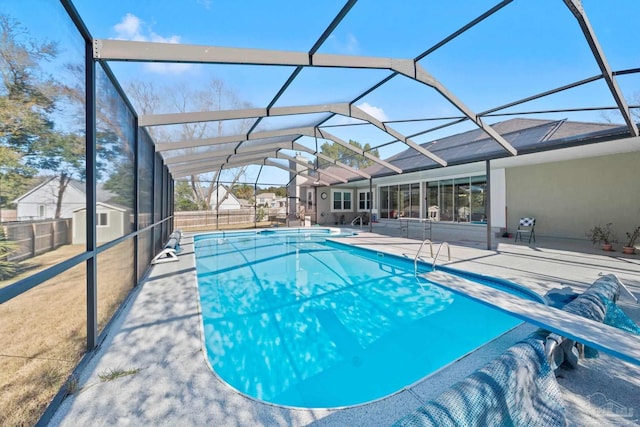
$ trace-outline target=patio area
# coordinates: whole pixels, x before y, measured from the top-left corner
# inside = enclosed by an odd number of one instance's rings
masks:
[[[201,325],[196,291],[192,238],[185,236],[178,262],[155,265],[145,282],[135,289],[109,331],[105,340],[79,375],[78,391],[65,399],[48,424],[52,426],[92,425],[261,425],[300,426],[389,425],[494,358],[537,328],[524,324],[421,381],[379,401],[343,410],[311,410],[284,408],[255,401],[239,394],[220,381],[211,370],[202,349]],[[472,244],[451,240],[451,262],[442,257],[439,261],[460,269],[506,279],[529,288],[542,295],[568,287],[577,292],[584,290],[603,272],[617,274],[636,296],[640,296],[640,256],[622,256],[619,252],[603,253],[584,241],[555,241],[538,238],[537,245],[514,244],[513,239],[498,238],[495,250],[487,250]],[[640,421],[640,367],[601,353],[599,359],[582,359],[580,369],[561,372],[558,379],[570,422],[580,425],[637,425]],[[378,227],[375,234],[364,231],[348,239],[357,245],[395,254],[415,254],[422,241],[395,236],[395,227]],[[620,300],[619,305],[638,323],[640,319],[640,308]],[[105,381],[100,378],[118,372],[127,374]]]

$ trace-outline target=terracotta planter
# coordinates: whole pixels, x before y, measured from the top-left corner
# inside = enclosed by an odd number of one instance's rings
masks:
[[[607,251],[613,251],[613,245],[608,243],[603,243],[602,246],[602,250]]]
[[[630,247],[624,246],[623,249],[623,253],[626,254],[635,254],[635,247]]]

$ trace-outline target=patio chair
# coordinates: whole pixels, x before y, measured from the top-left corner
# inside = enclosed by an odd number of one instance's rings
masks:
[[[432,221],[439,221],[440,219],[440,211],[438,206],[437,205],[433,205],[428,208],[428,218]]]
[[[535,244],[535,230],[534,232],[536,220],[537,219],[533,218],[524,217],[526,218],[520,218],[518,227],[515,233],[515,242],[517,242],[519,236],[521,241],[523,240],[523,235],[529,235],[529,239],[528,241],[530,244],[532,237]]]

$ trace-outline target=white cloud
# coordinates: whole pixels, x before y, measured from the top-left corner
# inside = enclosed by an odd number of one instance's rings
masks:
[[[336,53],[342,54],[353,55],[358,53],[360,49],[358,39],[352,34],[350,33],[346,35],[345,39],[339,39],[336,35],[331,35],[329,38],[333,44],[337,52]]]
[[[356,106],[371,115],[377,119],[384,122],[388,120],[388,118],[382,108],[373,106],[366,102],[364,102],[359,105]]]
[[[144,68],[149,71],[159,74],[181,74],[191,70],[194,68],[194,64],[182,63],[168,63],[150,62],[145,64],[144,63]]]
[[[127,13],[120,23],[117,24],[113,27],[116,33],[116,39],[125,40],[144,41],[145,39],[141,33],[141,29],[143,22],[137,17],[131,13]]]
[[[366,102],[357,105],[357,107],[379,120],[383,122],[389,120],[382,108],[373,106]],[[366,123],[366,121],[354,118],[343,116],[337,116],[333,119],[332,124],[345,125],[349,125],[362,123]]]
[[[333,119],[332,124],[341,125],[349,125],[363,123],[367,123],[362,120],[344,116],[337,116]]]
[[[181,37],[177,35],[166,37],[152,31],[148,25],[142,20],[131,13],[127,13],[120,22],[113,27],[116,35],[116,39],[122,40],[141,41],[148,41],[162,43],[180,43]],[[151,72],[161,74],[182,74],[194,68],[195,64],[178,63],[145,63],[144,69]]]
[[[348,34],[347,37],[346,43],[345,45],[347,52],[352,53],[356,53],[359,49],[359,43],[356,37],[352,34]]]
[[[206,9],[208,10],[211,9],[212,3],[212,1],[210,0],[197,0],[197,4],[201,5],[202,6]]]
[[[149,37],[150,41],[154,42],[165,43],[180,43],[180,36],[176,36],[176,35],[169,37],[164,37],[157,34],[158,33],[151,32]]]

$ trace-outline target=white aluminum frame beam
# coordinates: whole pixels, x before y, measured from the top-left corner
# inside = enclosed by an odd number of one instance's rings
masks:
[[[472,121],[488,135],[497,142],[507,151],[512,155],[517,155],[517,150],[505,139],[492,128],[484,123],[480,117],[470,109],[425,69],[420,64],[416,63],[415,68],[411,74],[406,74],[398,70],[399,73],[433,88],[438,92],[468,118]]]
[[[189,171],[198,171],[197,173],[211,172],[218,167],[222,165],[229,167],[235,167],[247,165],[245,163],[239,164],[232,160],[232,155],[236,152],[226,151],[225,152],[207,153],[197,154],[186,156],[182,156],[180,161],[167,163],[167,160],[173,160],[178,158],[173,158],[165,159],[165,163],[169,166],[170,172],[174,173],[187,174],[182,176],[197,174]],[[289,140],[276,143],[270,148],[290,149],[294,151],[306,152],[324,160],[353,174],[369,180],[371,175],[347,165],[331,157],[293,141]],[[260,154],[270,153],[270,150],[263,150],[253,146],[251,150],[245,150],[239,149],[236,154],[247,154],[251,153]],[[345,179],[318,168],[318,172],[344,182]],[[286,154],[277,151],[275,156],[282,156]],[[208,164],[206,169],[199,166],[203,164]],[[219,162],[224,158],[226,162]],[[263,157],[257,157],[259,161]],[[180,163],[188,163],[184,166]]]
[[[298,127],[296,128],[283,129],[272,131],[257,132],[247,135],[245,134],[210,138],[195,140],[190,140],[166,143],[156,145],[156,152],[162,152],[170,150],[193,148],[233,142],[241,143],[245,141],[283,136],[290,136],[294,138],[301,136],[319,137],[330,140],[387,168],[397,173],[403,173],[401,169],[375,156],[344,141],[328,132],[317,129],[313,127]]]
[[[310,168],[308,163],[293,157],[279,151],[276,154],[276,158],[292,161],[306,167],[308,170],[312,170],[319,173],[321,172],[316,168]],[[345,183],[349,182],[347,180],[334,174],[322,170],[321,174],[322,173],[336,180]]]
[[[229,168],[252,165],[262,165],[276,167],[295,174],[318,182],[323,185],[329,186],[330,183],[310,176],[304,173],[306,171],[297,171],[269,160],[269,157],[261,157],[237,163],[232,165],[227,163],[211,163],[198,169],[178,170],[174,172],[171,172],[173,178],[175,179],[192,175],[198,175],[198,174],[211,172],[217,169],[221,170],[226,167]]]
[[[228,154],[223,154],[175,164],[168,165],[169,170],[187,169],[190,167],[196,168],[203,164],[223,162],[231,165],[235,162],[239,161],[241,162],[247,159],[264,158],[275,155],[279,149],[275,149],[271,148],[255,152],[248,153]]]
[[[155,151],[158,152],[199,147],[203,147],[228,143],[239,143],[249,141],[279,137],[287,137],[296,138],[308,134],[313,135],[313,127],[297,127],[268,131],[255,132],[250,134],[241,134],[191,140],[187,140],[157,144],[155,146]]]
[[[309,114],[327,112],[333,112],[338,113],[344,111],[348,111],[348,103],[335,103],[333,104],[326,104],[299,106],[241,109],[198,112],[187,112],[160,114],[143,115],[139,117],[139,126],[151,126],[170,125],[200,122],[232,120],[281,116],[303,114]]]
[[[221,170],[225,166],[230,166],[226,163],[222,163],[214,164],[212,163],[206,166],[203,166],[199,169],[190,168],[186,170],[170,170],[171,175],[175,179],[187,176],[196,175],[213,172],[217,170]],[[238,162],[229,168],[233,168],[258,164],[262,164],[261,163],[260,159],[256,159],[252,160],[248,160],[244,162]]]
[[[634,121],[627,103],[618,85],[604,52],[599,43],[585,11],[580,0],[563,0],[579,23],[583,34],[587,41],[594,57],[598,65],[621,114],[627,125],[632,137],[640,136],[638,128]]]
[[[444,167],[448,164],[445,160],[426,149],[421,146],[394,129],[380,121],[373,116],[358,107],[354,105],[350,105],[350,117],[356,118],[367,121],[410,147],[425,156]]]
[[[213,164],[225,164],[231,167],[236,167],[233,165],[249,160],[260,160],[273,156],[277,153],[277,149],[274,149],[255,153],[237,154],[225,155],[208,158],[182,164],[173,165],[169,167],[169,171],[187,171],[190,169],[198,169],[202,166]]]
[[[229,64],[282,66],[306,66],[348,68],[383,69],[401,69],[406,72],[413,67],[413,60],[376,57],[353,56],[302,52],[212,46],[106,39],[93,39],[93,58],[102,61],[122,61],[180,63],[206,63]]]
[[[170,166],[176,164],[213,158],[225,155],[252,153],[260,152],[275,149],[290,149],[292,143],[291,139],[281,142],[265,143],[264,145],[260,145],[248,147],[243,145],[237,148],[231,148],[213,151],[164,158],[165,165]]]
[[[325,54],[302,52],[235,48],[210,46],[117,40],[95,39],[93,44],[95,60],[108,61],[174,62],[267,65],[381,69],[391,70],[432,87],[512,155],[517,155],[517,150],[499,134],[481,120],[479,116],[464,104],[413,59],[404,59]]]
[[[362,177],[368,179],[372,179],[371,175],[347,165],[331,157],[304,146],[300,144],[293,142],[293,149],[310,153],[317,157],[322,159],[337,166],[349,171],[355,175],[358,175]]]
[[[294,174],[308,178],[313,178],[308,175],[309,174],[304,174],[299,171],[280,164],[271,160],[267,159],[265,159],[263,163],[266,166],[271,166],[276,167]]]
[[[323,130],[314,127],[314,135],[306,135],[308,136],[312,136],[330,140],[346,148],[371,160],[380,165],[400,174],[403,172],[402,169],[395,166],[386,161],[382,160],[375,156],[370,153],[358,148],[339,138]]]
[[[358,107],[347,103],[335,103],[306,106],[275,107],[268,109],[245,109],[202,112],[177,113],[148,115],[144,115],[139,118],[139,126],[151,126],[181,124],[197,122],[216,121],[269,117],[327,112],[362,120],[371,124],[444,167],[448,162],[424,148],[407,137]]]

